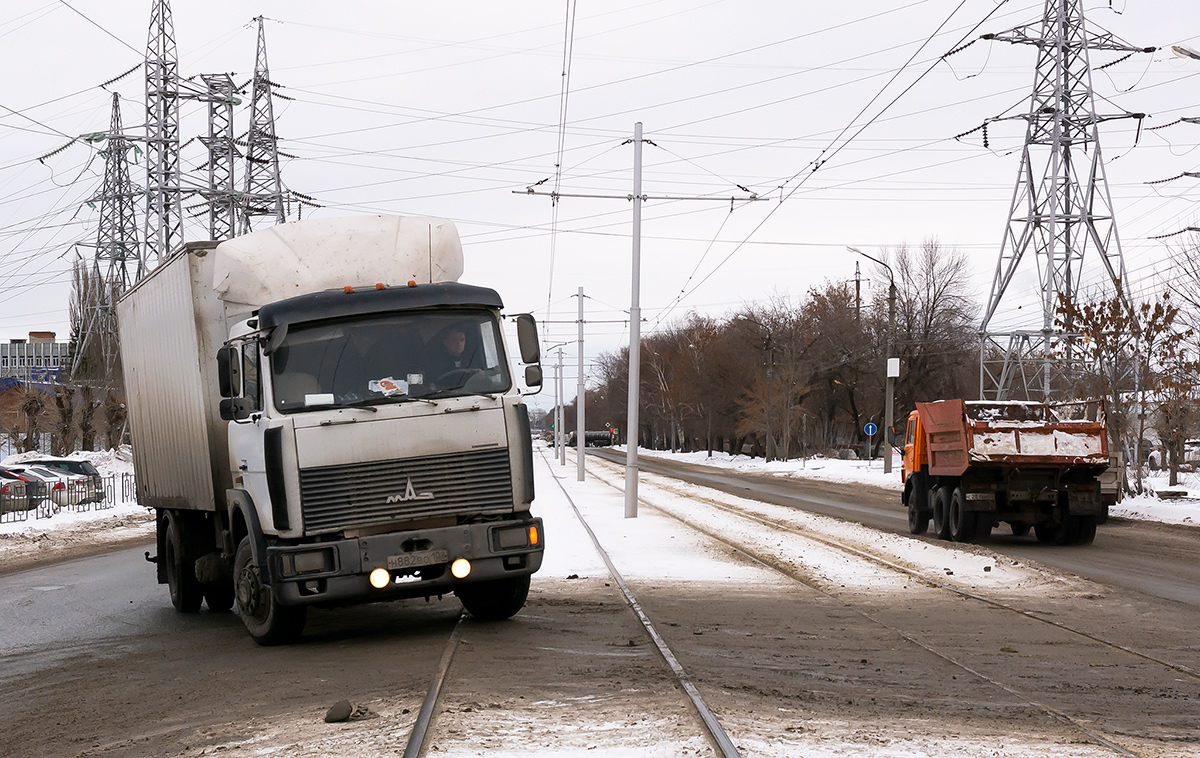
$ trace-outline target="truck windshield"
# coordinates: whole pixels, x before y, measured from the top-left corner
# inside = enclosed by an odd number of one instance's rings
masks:
[[[272,399],[277,410],[284,412],[301,410],[305,407],[380,404],[423,398],[506,392],[511,385],[497,319],[493,311],[464,309],[384,314],[350,320],[293,325],[271,355]]]

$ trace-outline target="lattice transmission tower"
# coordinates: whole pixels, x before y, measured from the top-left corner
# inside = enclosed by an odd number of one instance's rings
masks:
[[[183,242],[179,120],[180,83],[178,57],[169,0],[153,0],[145,65],[146,79],[146,115],[145,134],[147,166],[145,232],[144,237],[145,251],[139,262],[136,279],[140,280],[149,270],[168,256]]]
[[[128,156],[133,147],[130,137],[123,132],[119,94],[113,93],[109,131],[85,136],[88,141],[106,141],[101,153],[105,168],[103,185],[99,193],[89,201],[100,205],[100,215],[93,259],[91,265],[91,281],[96,290],[82,293],[81,329],[72,362],[72,376],[78,375],[85,358],[95,355],[94,346],[99,348],[101,366],[88,366],[88,373],[94,375],[101,369],[105,379],[115,374],[119,348],[114,307],[117,299],[131,284],[130,267],[136,271],[141,261],[138,242],[136,204],[142,189],[135,186],[130,177]]]
[[[273,216],[275,225],[285,223],[284,198],[279,166],[278,138],[275,129],[273,106],[276,85],[269,76],[263,17],[259,15],[255,70],[252,85],[250,122],[246,143],[246,167],[241,209],[240,233],[253,232],[252,219]]]
[[[1009,216],[988,303],[981,323],[980,389],[983,399],[1051,399],[1063,371],[1071,365],[1069,335],[1054,324],[1060,298],[1075,299],[1079,292],[1085,255],[1090,249],[1103,265],[1112,293],[1129,303],[1126,273],[1099,141],[1099,124],[1108,120],[1145,117],[1141,113],[1096,114],[1088,52],[1094,50],[1134,53],[1154,50],[1130,45],[1107,33],[1093,33],[1085,26],[1083,0],[1046,0],[1043,20],[983,38],[1037,47],[1038,55],[1033,91],[1028,113],[1008,118],[1026,120],[1027,130]],[[1033,257],[1037,269],[1040,312],[1003,311],[1002,304],[1018,270]],[[1005,321],[1003,329],[994,326],[999,315]]]
[[[235,188],[235,164],[240,154],[235,143],[233,122],[235,105],[242,103],[230,74],[207,74],[200,77],[206,86],[206,95],[203,99],[208,103],[208,134],[199,138],[208,150],[207,169],[207,188],[200,191],[207,203],[208,227],[211,240],[223,240],[235,235],[240,195]]]

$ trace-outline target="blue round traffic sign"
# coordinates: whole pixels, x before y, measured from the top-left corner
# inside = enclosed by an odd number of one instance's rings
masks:
[[[864,433],[869,436],[874,436],[878,431],[878,427],[873,423],[867,423],[864,427]]]

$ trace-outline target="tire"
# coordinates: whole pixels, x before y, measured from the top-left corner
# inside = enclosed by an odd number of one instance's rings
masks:
[[[1031,531],[1031,525],[1025,522],[1019,521],[1014,521],[1010,523],[1011,532],[1015,536],[1025,536]]]
[[[162,558],[165,562],[168,587],[172,604],[179,613],[195,613],[199,611],[203,596],[202,586],[195,576],[193,563],[188,557],[184,547],[180,525],[177,517],[169,513],[165,516],[166,522],[166,529],[164,537],[165,552]]]
[[[908,525],[910,533],[914,535],[921,535],[926,533],[930,519],[928,511],[919,507],[919,503],[924,491],[914,486],[909,489],[907,497]]]
[[[279,604],[268,586],[262,585],[258,567],[254,563],[250,537],[244,537],[238,547],[234,563],[234,588],[238,611],[249,634],[258,645],[269,646],[293,643],[299,639],[303,631],[307,614],[307,606],[284,606]]]
[[[1097,516],[1074,516],[1078,523],[1078,528],[1075,537],[1074,544],[1085,545],[1089,545],[1093,543],[1095,537],[1098,520]]]
[[[940,539],[946,540],[950,539],[949,510],[949,504],[950,490],[944,487],[939,487],[931,492],[930,498],[932,502],[933,518],[933,529],[936,536]]]
[[[526,601],[530,585],[530,576],[496,580],[464,586],[455,592],[464,608],[475,618],[484,621],[493,621],[506,619],[511,617],[521,610]]]
[[[978,514],[965,508],[965,496],[960,487],[956,487],[950,495],[948,526],[951,539],[956,542],[970,542],[974,540],[978,521]]]
[[[232,581],[202,585],[205,603],[211,612],[227,612],[233,607],[235,600],[235,593]]]
[[[1044,544],[1053,543],[1057,543],[1063,530],[1063,525],[1059,523],[1047,521],[1035,524],[1034,531],[1038,542]]]

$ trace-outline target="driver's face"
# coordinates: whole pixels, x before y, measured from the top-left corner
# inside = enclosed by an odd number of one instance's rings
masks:
[[[443,337],[443,344],[446,349],[451,355],[456,357],[462,354],[465,348],[465,334],[460,331],[456,331],[452,330],[445,333]]]

